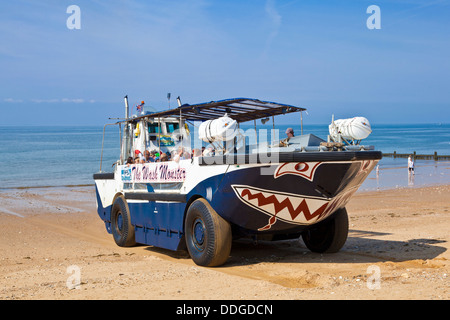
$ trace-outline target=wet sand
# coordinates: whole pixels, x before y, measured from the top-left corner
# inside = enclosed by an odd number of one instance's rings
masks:
[[[449,299],[450,235],[450,184],[423,188],[409,188],[357,193],[347,207],[350,219],[350,236],[341,252],[334,254],[312,254],[300,240],[255,243],[246,240],[234,241],[230,258],[224,266],[216,268],[204,268],[195,265],[187,255],[147,246],[121,248],[116,245],[96,214],[94,187],[77,187],[11,190],[0,190],[0,299],[201,299],[302,299]],[[81,283],[76,287],[74,279],[79,274]]]
[[[364,191],[369,191],[393,189],[405,187],[413,188],[436,185],[450,185],[450,161],[417,160],[415,164],[415,174],[408,174],[408,170],[407,163],[405,163],[404,159],[395,159],[394,163],[391,159],[382,159],[391,163],[381,165],[377,175],[376,169],[372,170],[368,177],[359,190]]]

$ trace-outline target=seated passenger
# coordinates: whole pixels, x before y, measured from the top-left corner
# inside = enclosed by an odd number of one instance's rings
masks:
[[[148,163],[153,162],[155,161],[153,157],[151,156],[150,151],[146,150],[145,149],[144,154],[145,162]]]
[[[128,165],[133,164],[133,159],[130,155],[130,157],[128,157],[126,162],[127,166],[130,166]]]
[[[292,128],[288,128],[285,133],[286,133],[287,136],[288,137],[282,140],[281,140],[278,146],[281,147],[285,147],[289,145],[289,143],[288,143],[291,138],[294,137],[294,130]]]
[[[183,154],[183,159],[191,159],[191,155],[188,151],[184,151]]]
[[[166,153],[162,153],[160,159],[159,158],[160,162],[163,162],[168,161],[168,157]]]
[[[193,157],[198,157],[202,155],[201,151],[199,150],[201,149],[196,149],[198,148],[194,149],[193,150]]]
[[[182,160],[184,159],[183,152],[184,152],[183,147],[179,147],[175,154],[174,154],[172,158],[174,160],[172,161],[179,162],[177,161]]]

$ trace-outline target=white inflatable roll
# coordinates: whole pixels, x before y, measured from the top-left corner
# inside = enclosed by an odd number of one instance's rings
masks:
[[[338,135],[347,140],[361,140],[366,138],[370,135],[372,131],[371,126],[368,120],[364,117],[356,117],[348,119],[339,119],[334,121],[329,127],[329,131],[332,138],[336,140]]]
[[[209,120],[202,122],[199,128],[199,138],[204,141],[210,143],[216,141],[228,141],[233,140],[237,133],[237,122],[226,115],[222,117],[214,120]]]

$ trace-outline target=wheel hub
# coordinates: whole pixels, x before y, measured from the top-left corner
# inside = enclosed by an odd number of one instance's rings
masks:
[[[201,219],[197,219],[194,221],[193,228],[193,242],[198,251],[203,251],[204,247],[205,233],[205,227],[203,222]]]

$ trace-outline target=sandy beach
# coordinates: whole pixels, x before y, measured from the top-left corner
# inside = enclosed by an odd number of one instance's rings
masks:
[[[300,240],[255,243],[246,240],[234,241],[230,258],[224,266],[216,268],[205,268],[195,265],[187,255],[146,246],[123,248],[116,246],[96,212],[94,187],[81,187],[14,189],[0,191],[0,300],[71,299],[174,299],[180,300],[235,299],[283,299],[449,299],[450,243],[450,184],[420,188],[407,188],[357,193],[347,207],[350,219],[350,233],[346,244],[338,254],[312,254]],[[73,279],[77,274],[81,282],[78,286]]]

